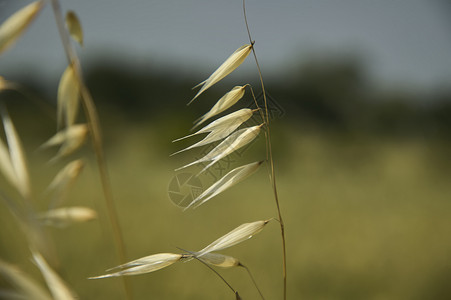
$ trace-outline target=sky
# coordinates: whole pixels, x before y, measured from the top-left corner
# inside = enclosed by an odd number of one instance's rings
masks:
[[[314,58],[318,59],[343,56],[354,57],[362,62],[375,84],[387,87],[403,85],[421,89],[432,90],[449,86],[451,74],[451,6],[444,0],[247,0],[247,13],[252,36],[264,75],[284,81],[299,64]],[[197,78],[206,77],[236,49],[248,42],[243,17],[241,0],[79,0],[75,1],[61,0],[63,10],[74,10],[80,18],[85,34],[85,48],[77,48],[84,65],[104,60],[120,65],[129,64],[139,69],[174,69]],[[51,9],[48,5],[33,25],[14,47],[0,57],[0,76],[11,79],[18,78],[22,74],[38,75],[43,84],[56,82],[66,65],[64,53],[59,40]],[[32,1],[26,0],[0,0],[0,23],[15,11]],[[255,67],[249,59],[242,67],[243,72],[255,72]]]

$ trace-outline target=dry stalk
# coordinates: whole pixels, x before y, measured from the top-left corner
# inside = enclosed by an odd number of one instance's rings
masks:
[[[283,261],[283,299],[285,300],[287,295],[287,281],[286,258],[286,248],[285,229],[283,220],[280,208],[279,199],[277,190],[276,177],[271,142],[270,124],[269,113],[266,94],[264,82],[263,81],[261,69],[255,51],[255,47],[251,47],[257,68],[261,85],[265,109],[265,114],[267,149],[267,155],[269,159],[270,169],[270,173],[269,175],[272,186],[275,201],[278,215],[278,219],[280,226],[282,243]],[[243,0],[243,11],[245,23],[250,43],[253,43],[247,19],[246,10],[245,0]]]
[[[111,223],[116,248],[118,252],[120,265],[126,263],[126,256],[125,247],[119,222],[113,199],[111,184],[109,178],[103,150],[101,129],[99,124],[97,111],[91,95],[84,82],[82,74],[80,62],[74,50],[69,38],[68,33],[64,26],[63,16],[61,10],[60,4],[58,0],[51,0],[52,7],[60,36],[69,64],[73,66],[76,78],[80,87],[81,101],[87,120],[100,175],[103,193],[108,215]],[[128,299],[132,299],[132,292],[126,278],[122,277],[125,292]]]

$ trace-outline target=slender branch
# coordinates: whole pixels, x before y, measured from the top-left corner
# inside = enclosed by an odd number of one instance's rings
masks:
[[[268,106],[267,101],[266,93],[261,70],[255,51],[255,47],[252,47],[252,50],[257,68],[261,85],[265,109],[266,119],[266,125],[267,129],[266,134],[268,147],[267,148],[269,159],[270,167],[270,172],[269,176],[271,182],[277,209],[278,217],[280,225],[282,242],[283,262],[283,299],[286,299],[287,293],[287,282],[286,259],[286,250],[285,231],[284,224],[280,208],[278,195],[277,190],[275,171],[271,142],[270,123]],[[245,0],[243,0],[243,11],[245,23],[250,43],[253,43],[247,19],[246,11]]]
[[[62,14],[60,4],[58,0],[51,0],[52,6],[60,36],[69,64],[73,66],[74,72],[79,85],[82,102],[88,125],[95,153],[101,180],[102,188],[109,218],[112,227],[115,243],[119,258],[120,264],[124,264],[126,261],[125,246],[123,241],[122,234],[113,200],[111,185],[108,175],[102,144],[102,136],[98,118],[98,114],[91,95],[84,82],[82,74],[80,62],[72,45],[66,29],[65,28]],[[126,278],[122,276],[127,299],[132,299],[131,290]]]

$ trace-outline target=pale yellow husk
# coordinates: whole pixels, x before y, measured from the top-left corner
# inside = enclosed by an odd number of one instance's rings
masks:
[[[252,109],[244,108],[237,111],[233,112],[218,119],[212,122],[201,129],[194,133],[175,140],[173,142],[179,141],[202,133],[212,132],[220,130],[227,128],[236,124],[241,124],[248,120],[252,116],[253,112]]]
[[[64,119],[65,125],[68,128],[74,124],[79,110],[80,88],[79,83],[76,77],[74,69],[72,65],[69,65],[64,72],[61,77],[59,84],[57,96],[57,124],[58,128],[62,128]]]
[[[205,171],[207,169],[216,162],[251,142],[253,140],[258,136],[260,129],[262,125],[258,125],[252,127],[241,129],[233,133],[203,157],[195,161],[175,170],[177,171],[182,169],[199,163],[211,161],[201,172]]]
[[[233,230],[221,237],[216,240],[201,250],[197,253],[198,257],[202,257],[204,254],[208,253],[222,250],[230,247],[249,239],[256,234],[260,232],[269,221],[270,220],[262,220],[249,223],[245,223],[239,226]]]
[[[52,300],[51,296],[36,282],[26,274],[17,267],[7,263],[0,260],[0,277],[8,282],[13,287],[15,292],[18,297],[17,299],[24,299],[47,300]]]
[[[37,252],[33,250],[33,258],[36,264],[40,270],[52,294],[54,299],[63,300],[69,300],[76,299],[73,292],[69,288],[66,284],[59,276],[47,263],[43,257]]]
[[[204,253],[200,259],[208,264],[224,268],[228,268],[235,267],[240,265],[240,261],[237,259],[233,257],[221,254],[215,253]]]
[[[82,46],[83,46],[84,38],[83,32],[80,20],[79,19],[74,11],[68,11],[65,18],[66,26],[69,32],[70,36]]]
[[[43,7],[44,1],[35,1],[16,12],[3,22],[0,26],[0,54],[13,45],[16,40],[18,39],[31,23]]]
[[[185,210],[189,208],[195,204],[195,209],[196,208],[212,198],[245,179],[249,176],[256,172],[259,167],[262,163],[262,161],[252,163],[233,169],[203,192],[203,193],[193,200],[185,209]]]
[[[205,122],[205,121],[218,114],[224,111],[232,106],[236,103],[244,96],[246,85],[242,86],[236,86],[217,101],[217,102],[211,109],[211,110],[201,117],[195,124],[194,128]]]
[[[173,155],[180,153],[187,150],[206,145],[211,143],[225,138],[233,132],[252,116],[252,109],[243,109],[225,116],[213,122],[222,121],[219,123],[213,125],[209,130],[211,129],[211,131],[205,138],[198,142],[188,147],[177,152],[172,154]],[[235,116],[231,117],[229,116],[235,114]],[[197,135],[200,132],[196,132]],[[241,113],[237,115],[236,113]],[[207,127],[211,125],[210,123]]]
[[[77,124],[71,126],[68,128],[59,131],[42,145],[41,144],[40,148],[45,148],[53,146],[61,145],[61,146],[58,152],[52,160],[53,162],[59,159],[72,153],[83,145],[86,140],[86,138],[88,131],[88,126],[85,124]]]
[[[38,215],[38,219],[47,225],[60,226],[66,226],[73,223],[80,223],[89,221],[93,220],[97,218],[97,213],[93,209],[86,207],[80,207],[77,206],[73,207],[64,207],[50,210],[45,212]]]
[[[242,64],[246,58],[250,53],[252,49],[252,44],[247,44],[242,46],[238,49],[230,56],[226,60],[223,64],[210,75],[210,77],[195,87],[202,86],[198,93],[195,96],[188,104],[192,103],[194,100],[206,90],[235,70],[238,66]]]
[[[180,260],[184,256],[180,254],[168,253],[160,253],[141,258],[127,263],[113,268],[106,271],[117,269],[123,269],[120,271],[116,272],[94,277],[90,277],[89,279],[99,279],[104,278],[121,276],[128,275],[135,275],[147,273],[156,271],[169,266]]]
[[[84,164],[83,160],[76,160],[69,163],[59,172],[48,186],[48,190],[57,190],[61,191],[66,189],[72,183],[73,183],[80,173],[83,168]]]
[[[9,150],[9,163],[8,160],[8,156],[4,145],[0,143],[0,163],[4,164],[2,168],[6,178],[10,180],[10,183],[14,184],[18,191],[24,198],[28,198],[31,192],[30,190],[29,175],[24,153],[22,145],[14,126],[6,110],[2,110],[1,113]]]

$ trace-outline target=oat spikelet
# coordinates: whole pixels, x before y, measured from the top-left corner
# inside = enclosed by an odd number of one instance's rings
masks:
[[[210,132],[205,138],[198,142],[188,147],[177,152],[172,154],[171,156],[185,151],[191,149],[209,144],[210,143],[223,139],[227,137],[252,116],[252,109],[242,109],[240,110],[225,116],[211,123],[202,129],[195,133],[196,134],[202,133],[200,131],[208,132],[210,129]],[[180,139],[187,138],[185,137]]]
[[[83,168],[84,164],[82,160],[75,160],[66,165],[55,177],[49,185],[47,189],[61,192],[65,190],[73,183],[80,173]]]
[[[53,146],[61,145],[60,149],[54,158],[52,158],[51,162],[57,161],[59,159],[72,153],[84,144],[88,131],[88,126],[85,124],[78,124],[62,130],[58,132],[52,137],[39,147],[42,149],[47,148]]]
[[[18,188],[18,184],[15,172],[11,160],[9,153],[8,147],[4,144],[2,140],[0,138],[0,170],[3,174],[4,177],[8,180],[10,184]]]
[[[169,266],[180,260],[184,256],[180,254],[168,253],[160,253],[141,258],[119,266],[113,268],[106,271],[118,269],[123,269],[119,271],[99,276],[93,277],[88,278],[90,279],[99,279],[104,278],[121,276],[128,275],[135,275],[153,272]]]
[[[240,124],[240,125],[246,121],[252,116],[253,112],[250,108],[244,108],[237,111],[233,112],[214,121],[207,125],[201,129],[194,133],[178,139],[177,139],[172,142],[176,142],[196,135],[203,133],[211,132],[220,130]]]
[[[35,1],[16,12],[0,25],[0,54],[12,45],[21,35],[27,28],[31,23],[43,7],[44,1]]]
[[[42,148],[46,148],[63,144],[69,140],[82,140],[86,135],[88,131],[88,128],[86,124],[77,124],[65,129],[58,132],[43,144],[39,147]]]
[[[217,102],[211,109],[211,110],[204,115],[198,120],[193,128],[197,127],[204,122],[214,116],[224,111],[236,103],[244,96],[246,85],[242,86],[236,86],[217,101]]]
[[[48,225],[60,227],[66,226],[73,223],[80,223],[89,221],[93,220],[97,218],[97,213],[93,209],[85,207],[76,207],[64,207],[50,210],[46,212],[38,214],[37,218],[45,224]]]
[[[260,232],[269,221],[270,220],[263,220],[261,221],[257,221],[250,223],[245,223],[239,226],[233,230],[221,237],[216,240],[201,250],[197,254],[200,259],[204,254],[212,252],[219,251],[230,247],[249,239],[256,234]]]
[[[252,163],[233,169],[203,192],[203,193],[193,200],[185,209],[186,210],[195,205],[195,209],[201,205],[217,195],[223,192],[236,184],[242,181],[255,172],[263,162],[262,161]]]
[[[237,68],[242,63],[243,63],[246,58],[250,53],[252,48],[252,44],[246,44],[241,47],[235,51],[232,55],[227,58],[222,65],[211,74],[209,78],[194,87],[195,88],[202,86],[198,93],[195,96],[188,104],[188,105],[192,103],[197,97],[210,87],[225,77]]]
[[[200,259],[208,264],[224,268],[229,268],[239,266],[241,265],[239,260],[233,257],[221,254],[215,253],[205,253],[198,259]]]
[[[22,145],[14,126],[6,110],[2,108],[1,113],[2,118],[9,149],[9,153],[10,163],[7,162],[7,158],[4,153],[5,149],[4,145],[0,146],[0,154],[2,162],[6,162],[4,166],[3,165],[2,170],[6,170],[5,175],[7,178],[11,180],[13,175],[15,184],[15,185],[19,192],[24,198],[28,198],[30,194],[30,190],[29,175]],[[14,175],[11,174],[11,165],[14,172]]]
[[[78,113],[79,105],[80,91],[80,87],[76,77],[74,69],[72,65],[69,65],[64,72],[60,80],[58,89],[57,98],[57,127],[62,129],[63,122],[63,118],[66,122],[66,127],[72,126],[75,122]]]
[[[84,38],[83,32],[79,18],[77,16],[74,11],[68,11],[65,18],[66,26],[69,32],[70,36],[82,46],[83,46],[83,42]]]
[[[54,299],[63,300],[69,300],[76,299],[73,293],[69,288],[53,269],[49,266],[43,257],[37,251],[32,251],[34,261],[42,273]]]
[[[27,299],[46,300],[50,300],[52,299],[48,293],[39,285],[18,268],[17,267],[7,263],[0,260],[0,277],[4,279],[12,285],[15,289],[16,295],[18,296],[17,299]],[[0,298],[2,296],[0,292]]]
[[[258,125],[252,127],[241,129],[233,133],[203,157],[195,161],[175,170],[178,171],[187,167],[200,163],[211,161],[200,173],[201,173],[207,169],[212,165],[218,161],[223,158],[249,143],[257,137],[259,132],[262,125]]]

